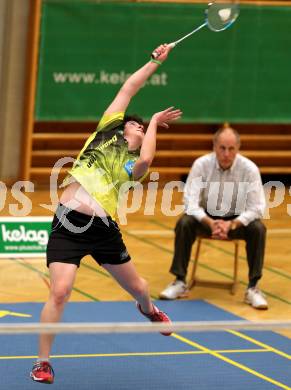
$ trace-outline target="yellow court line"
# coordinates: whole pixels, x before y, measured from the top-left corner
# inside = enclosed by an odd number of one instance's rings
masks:
[[[240,332],[232,330],[228,330],[226,331],[246,340],[252,342],[252,343],[269,350],[276,354],[281,356],[290,360],[291,359],[291,355],[290,355],[271,346],[250,337]]]
[[[51,358],[73,358],[96,357],[120,357],[143,356],[156,356],[179,355],[198,355],[209,354],[205,351],[200,350],[196,351],[177,351],[169,352],[171,351],[165,352],[147,352],[125,353],[113,353],[105,354],[107,353],[91,354],[85,354],[55,355],[51,355]],[[242,350],[219,350],[214,352],[221,353],[245,353],[270,352],[269,350],[263,349],[246,349]],[[5,360],[26,359],[35,359],[39,356],[0,356],[0,360]]]
[[[218,352],[215,351],[210,349],[190,340],[183,337],[173,332],[172,336],[181,341],[198,349],[208,353],[213,356],[230,364],[257,377],[273,384],[277,386],[286,390],[291,390],[291,387],[288,386],[271,378],[264,375],[246,366],[224,356]]]
[[[259,348],[261,349],[245,349],[223,350],[214,350],[214,352],[221,353],[256,353],[267,352],[271,352],[271,350],[267,349],[263,349]],[[206,353],[208,352],[204,352],[202,353]]]
[[[23,317],[28,318],[32,317],[32,315],[21,313],[14,312],[7,310],[0,310],[0,318],[6,317],[6,316]]]

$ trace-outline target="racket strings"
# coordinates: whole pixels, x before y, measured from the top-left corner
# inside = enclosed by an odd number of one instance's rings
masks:
[[[237,1],[229,1],[226,0],[222,1],[218,1],[209,4],[207,11],[207,24],[209,28],[213,31],[220,31],[224,30],[230,26],[235,21],[238,16],[239,12],[239,7]]]

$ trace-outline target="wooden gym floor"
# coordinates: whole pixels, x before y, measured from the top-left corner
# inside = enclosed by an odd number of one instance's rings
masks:
[[[291,320],[291,250],[290,245],[291,237],[290,216],[287,211],[290,202],[289,187],[282,197],[283,203],[274,208],[270,209],[270,219],[263,220],[268,230],[264,274],[259,286],[268,297],[269,311],[258,311],[243,303],[243,297],[247,281],[247,267],[243,242],[240,243],[239,278],[240,283],[237,293],[233,296],[225,289],[198,287],[193,288],[186,299],[201,299],[248,320]],[[135,212],[127,215],[127,224],[121,226],[124,240],[135,264],[140,274],[148,280],[152,298],[157,299],[161,290],[174,279],[168,271],[171,263],[173,251],[173,229],[178,216],[165,216],[161,206],[166,193],[171,196],[163,187],[158,191],[155,207],[152,207],[153,215],[144,215],[144,207],[146,195],[144,190],[142,206]],[[48,273],[44,259],[23,259],[1,259],[0,286],[0,303],[33,302],[42,302],[46,300],[48,293]],[[126,301],[132,299],[126,292],[122,290],[110,276],[88,256],[83,261],[78,273],[71,301]],[[198,275],[208,279],[229,280],[232,274],[233,244],[215,241],[203,244],[198,269]],[[45,190],[40,190],[30,194],[26,193],[32,201],[32,210],[30,215],[36,216],[53,215],[40,204],[50,204],[50,193]],[[9,216],[9,204],[17,202],[8,190],[4,207],[0,215]],[[182,204],[182,196],[180,192],[174,191],[172,198],[171,208]],[[291,330],[282,333],[291,338]]]

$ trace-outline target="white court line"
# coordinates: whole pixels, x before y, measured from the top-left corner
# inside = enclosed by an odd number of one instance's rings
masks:
[[[171,230],[160,230],[162,229],[154,230],[143,230],[135,229],[125,230],[130,234],[148,236],[152,236],[154,235],[162,237],[170,237],[174,236],[174,232]],[[267,229],[267,234],[289,234],[291,233],[291,229]]]

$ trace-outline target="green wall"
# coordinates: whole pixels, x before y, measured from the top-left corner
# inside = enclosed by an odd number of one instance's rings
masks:
[[[183,122],[216,122],[291,123],[291,83],[290,79],[291,51],[291,7],[280,7],[243,5],[237,22],[225,32],[215,33],[205,28],[174,49],[169,58],[133,100],[128,111],[149,118],[152,113],[171,105],[181,108],[184,113]],[[176,40],[203,22],[205,5],[182,4],[124,3],[81,1],[48,1],[43,1],[40,42],[36,110],[35,115],[37,120],[70,120],[98,120],[120,87],[126,75],[134,71],[148,60],[152,49],[160,43]]]

